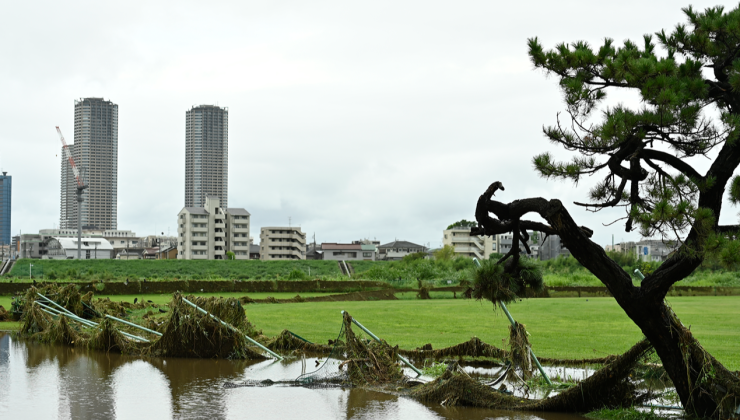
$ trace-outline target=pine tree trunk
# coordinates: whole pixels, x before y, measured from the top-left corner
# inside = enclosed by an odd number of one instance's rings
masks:
[[[618,299],[619,303],[633,321],[637,324],[654,347],[675,387],[686,412],[704,418],[731,418],[740,402],[740,380],[737,375],[730,372],[720,363],[704,350],[688,329],[684,327],[670,308],[663,302],[645,302],[639,299],[624,302]]]

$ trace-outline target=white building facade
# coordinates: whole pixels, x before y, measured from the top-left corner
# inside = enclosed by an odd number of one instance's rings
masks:
[[[296,259],[301,260],[306,260],[306,235],[300,228],[292,227],[262,227],[260,235],[260,259],[265,261],[274,260]]]
[[[76,238],[68,238],[56,237],[49,239],[46,247],[47,253],[41,258],[46,259],[78,259],[78,242]],[[109,242],[103,238],[82,238],[82,243],[80,247],[80,259],[112,259],[113,248]]]
[[[205,197],[205,207],[184,207],[178,215],[178,226],[177,259],[225,260],[229,251],[234,253],[234,259],[249,259],[250,233],[250,214],[243,208],[222,208],[218,197],[209,195]]]
[[[443,231],[443,245],[449,245],[455,247],[455,254],[471,258],[478,258],[479,260],[488,259],[491,254],[499,251],[498,236],[470,236],[471,228],[454,228]]]

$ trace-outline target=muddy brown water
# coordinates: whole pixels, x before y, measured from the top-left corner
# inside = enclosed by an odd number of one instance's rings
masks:
[[[41,344],[16,339],[0,331],[0,418],[9,419],[218,419],[478,419],[576,420],[584,417],[552,413],[523,413],[458,407],[447,408],[437,404],[426,405],[407,398],[358,389],[325,388],[317,389],[284,386],[223,388],[224,383],[248,380],[292,380],[301,374],[301,362],[241,361],[164,358],[145,359]],[[315,364],[315,359],[308,359],[308,372]]]

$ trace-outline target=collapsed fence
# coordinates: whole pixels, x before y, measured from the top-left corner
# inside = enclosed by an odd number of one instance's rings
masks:
[[[541,358],[543,362],[560,365],[583,364],[604,364],[602,368],[586,379],[571,385],[558,384],[557,395],[540,399],[513,395],[492,386],[503,382],[529,388],[538,377],[533,368],[531,348],[525,327],[517,323],[512,324],[508,349],[501,349],[474,337],[464,343],[436,350],[429,344],[414,350],[402,350],[380,339],[344,311],[338,337],[327,344],[313,343],[286,329],[273,338],[266,337],[247,319],[245,311],[238,299],[187,297],[175,292],[170,303],[162,307],[150,302],[127,303],[93,298],[91,292],[81,296],[74,286],[53,288],[32,289],[22,298],[24,313],[21,335],[44,342],[140,356],[249,359],[264,359],[263,351],[279,360],[282,354],[303,357],[307,354],[322,354],[327,358],[317,370],[307,373],[288,381],[245,382],[226,386],[265,386],[279,384],[314,387],[342,386],[347,387],[371,387],[405,395],[423,402],[518,410],[569,411],[588,411],[605,407],[624,407],[643,403],[655,395],[637,388],[636,372],[644,367],[648,356],[653,354],[649,343],[644,339],[622,355],[580,360]],[[483,380],[473,378],[456,366],[465,358],[486,358],[504,366],[498,378]],[[429,360],[451,360],[448,369],[436,379],[413,379],[404,372],[404,363],[413,371],[421,373],[414,365]],[[123,318],[134,313],[144,313],[138,321],[144,326]],[[354,334],[353,325],[362,329],[365,334]]]
[[[40,342],[69,345],[91,349],[118,352],[131,355],[150,356],[245,359],[264,359],[255,347],[262,347],[248,335],[257,333],[246,318],[244,311],[237,299],[191,298],[209,309],[204,310],[179,294],[175,293],[166,311],[146,301],[136,304],[112,302],[108,299],[99,299],[93,302],[91,293],[81,296],[74,286],[63,287],[31,288],[23,298],[23,316],[20,334]],[[166,315],[158,322],[153,319],[154,313],[150,310],[141,318],[149,320],[149,328],[118,318],[110,313],[126,317],[128,308],[142,311],[152,308]],[[262,349],[275,356],[280,357],[266,349]],[[240,329],[231,324],[239,325]]]

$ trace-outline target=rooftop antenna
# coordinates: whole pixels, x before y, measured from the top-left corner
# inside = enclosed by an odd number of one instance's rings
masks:
[[[292,217],[289,216],[289,227],[292,227]]]

